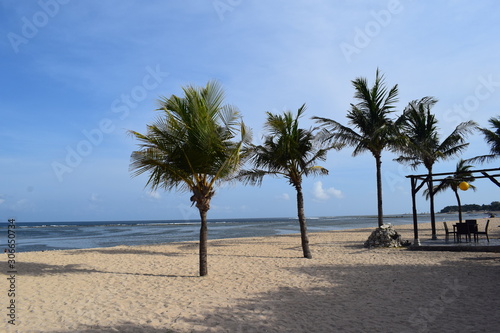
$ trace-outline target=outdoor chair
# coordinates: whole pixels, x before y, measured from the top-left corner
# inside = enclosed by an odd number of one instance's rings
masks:
[[[456,223],[455,225],[456,229],[455,229],[458,243],[459,242],[461,242],[462,236],[463,234],[465,237],[467,242],[471,240],[471,235],[469,229],[469,225],[465,223]]]
[[[446,236],[445,235],[446,239],[446,242],[450,241],[449,240],[449,235],[452,234],[453,234],[454,240],[455,243],[456,239],[456,233],[457,235],[456,231],[450,231],[448,227],[446,222],[443,222],[445,230]]]
[[[473,219],[474,220],[465,220],[466,225],[467,223],[469,234],[469,241],[472,234],[474,237],[474,241],[477,242],[478,240],[477,232],[478,230],[477,220]]]
[[[485,230],[483,233],[481,230],[481,232],[476,229],[475,234],[474,232],[475,237],[479,238],[479,235],[486,235],[487,240],[489,243],[488,229],[490,221],[491,220],[487,220],[486,227],[485,225]]]

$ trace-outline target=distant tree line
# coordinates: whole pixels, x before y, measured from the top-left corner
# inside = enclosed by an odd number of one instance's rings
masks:
[[[500,211],[500,201],[494,201],[489,204],[490,205],[485,204],[481,205],[477,204],[468,204],[462,205],[462,211],[470,212],[471,211]],[[447,206],[443,208],[440,212],[441,213],[457,212],[459,208],[458,208],[457,204],[453,206]]]

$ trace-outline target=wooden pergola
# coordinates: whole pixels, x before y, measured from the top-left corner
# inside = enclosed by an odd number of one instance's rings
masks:
[[[412,204],[412,208],[414,231],[414,241],[413,246],[420,246],[420,243],[418,235],[418,223],[416,203],[416,195],[423,186],[430,183],[432,187],[432,182],[437,181],[441,181],[452,175],[460,175],[460,173],[454,172],[447,173],[439,173],[416,175],[409,175],[405,178],[410,178],[411,182]],[[464,172],[464,173],[477,179],[486,178],[490,180],[495,184],[500,187],[500,183],[497,179],[500,175],[500,168],[475,170]],[[434,214],[435,214],[433,210],[431,210],[431,221],[435,221]],[[435,234],[435,225],[433,222],[433,237]]]

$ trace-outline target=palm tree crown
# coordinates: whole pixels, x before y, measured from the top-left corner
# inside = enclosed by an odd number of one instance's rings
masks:
[[[202,225],[200,236],[200,275],[206,275],[206,214],[210,207],[210,201],[215,193],[214,189],[217,182],[229,180],[235,176],[245,157],[244,148],[250,138],[243,124],[239,119],[239,114],[234,107],[223,104],[224,94],[220,85],[214,81],[209,81],[205,87],[188,86],[183,88],[184,97],[172,96],[168,98],[163,97],[159,102],[161,114],[152,125],[148,125],[146,135],[131,130],[129,133],[140,141],[140,150],[132,152],[130,168],[134,177],[147,172],[149,176],[146,185],[154,189],[163,188],[167,190],[175,189],[192,193],[191,201],[199,209]],[[239,133],[241,137],[238,141],[232,141]]]
[[[437,125],[437,120],[434,114],[431,113],[431,109],[438,101],[433,97],[424,97],[424,98],[410,102],[404,111],[402,116],[398,120],[400,129],[405,139],[404,144],[396,148],[403,154],[395,161],[408,164],[415,169],[422,164],[429,170],[432,170],[433,164],[439,160],[447,160],[459,154],[469,145],[465,140],[468,134],[472,133],[474,129],[475,123],[471,121],[464,122],[458,125],[448,137],[441,141]]]

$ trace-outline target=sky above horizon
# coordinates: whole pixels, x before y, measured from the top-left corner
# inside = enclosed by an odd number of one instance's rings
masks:
[[[313,116],[328,117],[347,125],[346,113],[354,99],[353,79],[364,76],[372,85],[377,67],[384,74],[387,86],[399,85],[399,100],[394,117],[412,100],[432,95],[440,101],[433,107],[443,139],[462,121],[475,120],[481,127],[489,127],[488,118],[500,115],[500,41],[500,4],[496,1],[348,1],[306,0],[288,1],[210,0],[148,1],[117,0],[101,1],[53,0],[23,1],[5,0],[0,2],[0,53],[2,61],[2,89],[0,103],[0,221],[15,218],[20,221],[81,221],[195,219],[199,216],[196,208],[190,206],[189,193],[153,191],[145,187],[146,175],[132,178],[129,171],[130,155],[138,143],[125,132],[131,129],[142,133],[155,118],[158,97],[182,94],[181,87],[190,84],[200,86],[215,78],[225,89],[226,101],[239,109],[247,126],[252,128],[255,143],[261,142],[266,112],[296,111],[305,102],[308,108],[301,121],[302,127],[314,127]],[[329,152],[327,161],[320,164],[330,170],[329,176],[304,179],[305,216],[375,215],[377,211],[375,161],[369,152],[352,158],[352,148]],[[217,188],[208,218],[296,217],[295,191],[285,179],[269,178],[259,187],[230,184]],[[426,173],[424,167],[413,170],[394,161],[395,154],[383,152],[382,175],[385,214],[412,213],[410,183],[405,175]],[[500,199],[498,187],[488,180],[476,180],[477,191],[460,192],[462,203],[488,204]],[[461,157],[468,158],[489,153],[489,148],[480,133],[469,136],[470,146]],[[452,191],[436,196],[436,210],[457,203]],[[458,158],[436,163],[434,172],[453,172]],[[419,194],[417,208],[419,212],[428,212],[428,204]],[[475,169],[498,168],[497,162],[479,165]]]

